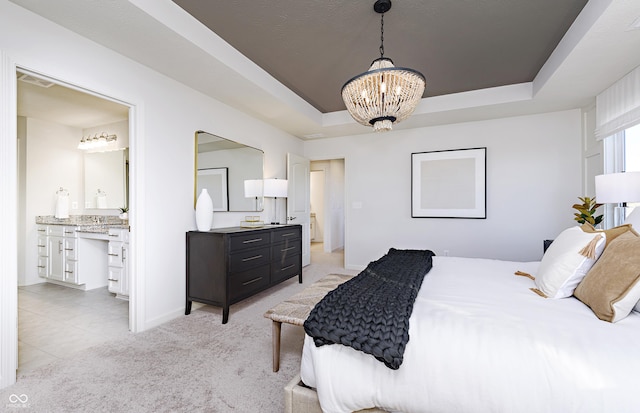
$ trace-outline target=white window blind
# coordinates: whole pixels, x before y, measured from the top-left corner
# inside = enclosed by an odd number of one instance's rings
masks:
[[[595,135],[597,140],[601,140],[606,137],[640,123],[640,66],[639,66],[621,79],[605,90],[596,97],[596,126]]]

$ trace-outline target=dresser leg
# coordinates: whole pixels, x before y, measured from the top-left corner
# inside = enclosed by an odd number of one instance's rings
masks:
[[[192,301],[188,300],[186,302],[185,311],[185,315],[189,315],[191,311],[192,305]]]
[[[228,306],[224,306],[223,309],[223,317],[222,324],[226,324],[228,322],[229,312],[229,308]]]
[[[302,272],[300,272],[299,276],[298,274],[299,282],[301,285],[303,282],[302,276]]]
[[[272,321],[272,349],[273,367],[273,371],[275,372],[279,371],[280,351],[281,326],[282,323],[277,321],[276,321]]]

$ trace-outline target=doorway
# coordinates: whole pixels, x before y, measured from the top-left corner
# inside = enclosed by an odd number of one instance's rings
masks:
[[[316,160],[311,162],[310,175],[311,232],[312,252],[320,252],[327,253],[340,252],[344,251],[345,226],[345,159],[331,159],[329,160]]]
[[[57,188],[63,188],[70,194],[69,215],[93,215],[106,217],[118,214],[118,209],[111,206],[103,210],[87,208],[83,169],[84,152],[78,149],[79,141],[89,135],[116,131],[119,141],[109,149],[116,149],[129,146],[129,106],[57,82],[19,69],[17,73],[18,191],[18,266],[18,374],[60,358],[64,358],[87,347],[129,332],[130,302],[117,299],[104,288],[86,291],[49,283],[39,276],[37,269],[38,265],[36,216],[52,216],[55,209],[54,194]]]

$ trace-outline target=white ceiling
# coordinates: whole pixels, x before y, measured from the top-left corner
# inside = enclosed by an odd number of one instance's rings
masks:
[[[212,10],[191,9],[194,14],[228,38],[228,42],[170,0],[10,0],[15,3],[202,92],[304,139],[366,133],[372,130],[354,123],[346,111],[338,109],[339,83],[365,70],[378,53],[379,17],[372,9],[373,2],[350,2],[343,0],[328,0],[324,3],[287,0],[273,1],[259,7],[248,1],[214,2],[174,0],[189,9],[205,3],[216,7]],[[413,116],[394,127],[400,129],[582,107],[594,101],[594,96],[640,64],[640,31],[630,27],[640,16],[640,0],[589,0],[548,59],[549,48],[584,2],[579,0],[546,1],[505,0],[404,0],[395,2],[385,17],[385,54],[398,64],[422,71],[429,81],[426,94]],[[311,56],[319,56],[323,62],[315,72],[306,65]],[[538,43],[539,31],[555,33]],[[279,69],[274,62],[286,62]],[[301,40],[283,42],[277,39]]]

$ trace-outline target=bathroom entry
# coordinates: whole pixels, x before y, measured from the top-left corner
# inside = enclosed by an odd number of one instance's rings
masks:
[[[121,150],[129,146],[129,107],[116,102],[65,86],[33,74],[18,71],[17,75],[18,199],[18,284],[19,346],[18,369],[23,371],[68,355],[87,346],[110,339],[115,334],[128,333],[130,302],[118,299],[105,288],[85,291],[45,282],[38,274],[38,237],[35,216],[54,216],[56,212],[56,194],[62,187],[67,198],[68,215],[118,216],[121,205],[105,209],[89,208],[85,185],[84,156],[89,151],[78,148],[82,140],[103,134],[118,136],[108,143],[110,149]],[[36,324],[48,328],[35,328]]]
[[[323,252],[328,253],[344,249],[345,193],[345,159],[332,159],[332,160],[311,161],[310,186],[311,220],[311,229],[310,234],[312,243],[323,243]]]

